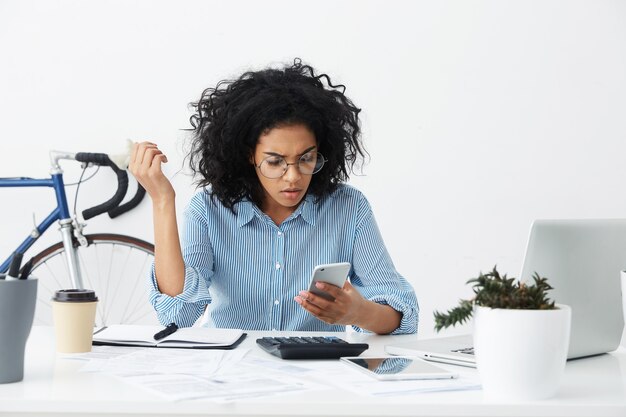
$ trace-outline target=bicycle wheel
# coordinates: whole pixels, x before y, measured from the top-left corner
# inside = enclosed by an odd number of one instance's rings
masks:
[[[99,300],[96,315],[96,326],[104,326],[112,324],[158,324],[155,313],[148,300],[147,278],[154,256],[154,245],[139,239],[127,236],[114,234],[94,234],[85,236],[89,245],[84,247],[75,241],[84,287],[94,290]],[[73,288],[69,275],[63,244],[58,242],[33,257],[32,276],[38,279],[37,300],[34,323],[41,325],[53,325],[51,298],[56,290]]]

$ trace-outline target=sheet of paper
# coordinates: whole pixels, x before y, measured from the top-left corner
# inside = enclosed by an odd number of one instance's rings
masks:
[[[400,397],[436,391],[481,389],[476,372],[459,371],[459,378],[442,380],[378,381],[336,360],[282,361],[250,353],[246,349],[224,350],[206,350],[135,348],[125,351],[120,348],[97,347],[81,370],[85,372],[103,372],[117,376],[127,382],[155,392],[169,400],[182,400],[199,399],[218,402],[241,401],[248,399],[328,389],[329,385],[336,386],[362,396]]]
[[[279,395],[325,388],[322,384],[307,381],[298,377],[298,371],[306,372],[306,369],[288,365],[275,361],[265,361],[246,357],[248,350],[239,349],[230,351],[214,350],[191,350],[142,348],[126,354],[100,357],[96,355],[80,370],[87,372],[104,372],[121,378],[127,382],[155,392],[168,399],[175,400],[203,399],[209,401],[226,402],[264,396]],[[282,364],[282,366],[266,366],[272,364]]]
[[[131,347],[109,346],[93,346],[91,352],[66,354],[57,354],[64,359],[69,359],[85,361],[93,361],[110,359],[119,356],[128,354],[144,348],[140,347]]]
[[[219,377],[206,378],[194,375],[166,375],[162,374],[126,377],[125,381],[139,385],[146,389],[151,390],[171,400],[182,400],[199,399],[220,402],[229,402],[262,396],[279,395],[301,391],[309,389],[309,384],[298,380],[271,377],[253,373],[247,375],[226,373]]]
[[[120,376],[129,376],[159,374],[172,374],[211,375],[221,369],[227,369],[240,361],[249,350],[239,349],[230,351],[220,350],[161,349],[155,348],[140,348],[126,354],[103,359],[93,359],[80,370],[86,372],[103,372]]]

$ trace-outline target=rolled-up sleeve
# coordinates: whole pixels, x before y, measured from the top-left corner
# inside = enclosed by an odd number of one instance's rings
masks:
[[[353,275],[350,280],[364,298],[384,305],[388,305],[403,315],[400,324],[391,334],[403,334],[416,333],[418,328],[419,314],[419,306],[414,290],[408,281],[396,271],[390,256],[386,248],[370,206],[366,199],[362,196],[357,211],[357,225],[354,242],[353,257]],[[363,331],[359,327],[353,326],[358,331]]]
[[[185,223],[182,244],[182,248],[185,267],[185,278],[183,292],[173,297],[159,292],[154,265],[153,263],[149,281],[150,288],[149,299],[157,314],[159,322],[164,325],[174,322],[180,327],[191,327],[203,313],[207,305],[211,303],[211,297],[209,289],[213,272],[213,254],[206,222],[206,218],[203,214],[204,201],[200,192],[191,201],[185,212],[184,219]]]

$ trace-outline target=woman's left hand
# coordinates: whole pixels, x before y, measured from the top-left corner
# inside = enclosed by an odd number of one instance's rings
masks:
[[[347,280],[342,288],[323,282],[317,282],[316,287],[332,296],[334,300],[329,300],[307,291],[300,291],[299,295],[294,298],[302,307],[319,319],[329,324],[350,325],[357,325],[358,320],[363,318],[364,309],[367,302],[353,286]]]

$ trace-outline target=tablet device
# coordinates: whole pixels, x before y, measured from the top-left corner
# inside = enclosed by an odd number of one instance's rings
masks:
[[[412,380],[435,379],[450,379],[458,377],[456,373],[449,371],[417,357],[405,356],[381,356],[377,357],[342,357],[341,361],[346,364],[363,372],[379,380]]]

